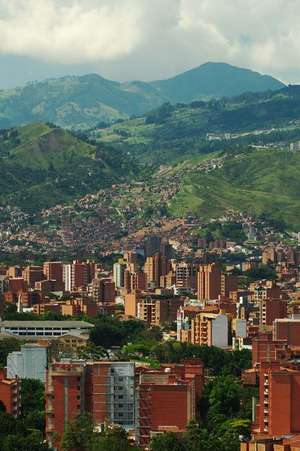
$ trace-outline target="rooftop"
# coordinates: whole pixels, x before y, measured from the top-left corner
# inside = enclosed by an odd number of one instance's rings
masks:
[[[0,321],[0,328],[11,328],[16,327],[16,328],[20,327],[25,328],[43,328],[47,327],[56,328],[67,328],[71,329],[88,328],[93,328],[94,326],[93,324],[83,321],[67,321]]]

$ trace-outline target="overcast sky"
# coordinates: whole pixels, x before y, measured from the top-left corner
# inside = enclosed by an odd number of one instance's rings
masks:
[[[166,78],[208,61],[222,61],[273,75],[287,82],[300,82],[300,0],[0,0],[0,87],[14,86],[27,81],[68,74],[78,74],[97,72],[106,77],[117,80],[149,80]]]

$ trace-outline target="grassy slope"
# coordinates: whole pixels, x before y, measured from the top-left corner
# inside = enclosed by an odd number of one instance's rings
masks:
[[[0,136],[0,169],[2,176],[0,180],[0,201],[4,204],[8,203],[19,206],[28,211],[34,211],[60,203],[67,202],[77,197],[110,185],[130,174],[129,164],[126,158],[121,156],[114,156],[111,149],[107,149],[102,146],[96,147],[76,138],[68,132],[59,128],[52,128],[42,123],[13,130],[14,136]]]
[[[204,153],[217,150],[216,143],[207,143],[206,138],[207,133],[242,132],[294,125],[299,128],[300,120],[300,87],[290,87],[279,91],[259,94],[247,94],[231,99],[224,99],[220,101],[196,102],[190,105],[165,106],[149,114],[143,118],[129,120],[106,129],[98,129],[98,139],[124,148],[138,157],[147,161],[162,163],[168,163],[189,157],[200,152]]]
[[[227,210],[232,209],[256,214],[267,213],[271,214],[274,218],[284,220],[288,225],[296,230],[300,228],[300,153],[289,153],[285,151],[257,149],[244,154],[242,159],[233,157],[227,160],[223,168],[207,174],[191,172],[183,181],[180,191],[173,199],[169,207],[172,214],[179,216],[191,213],[206,217],[218,217]]]

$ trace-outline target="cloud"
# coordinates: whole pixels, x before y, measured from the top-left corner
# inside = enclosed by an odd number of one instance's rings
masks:
[[[0,52],[9,54],[24,55],[57,62],[68,63],[113,59],[130,53],[138,44],[141,38],[139,24],[143,10],[143,0],[117,1],[113,0],[91,1],[87,0],[81,1],[46,0],[0,0],[0,40]]]
[[[0,54],[25,56],[44,61],[68,65],[81,64],[94,64],[106,73],[110,73],[116,78],[140,78],[147,79],[163,77],[210,60],[227,62],[256,69],[264,72],[283,73],[299,65],[300,45],[300,24],[296,12],[300,0],[0,0]]]

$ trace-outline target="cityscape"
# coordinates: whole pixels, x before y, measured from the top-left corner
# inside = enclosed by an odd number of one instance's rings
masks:
[[[297,0],[99,0],[0,0],[0,451],[300,451],[300,60],[299,6]]]

